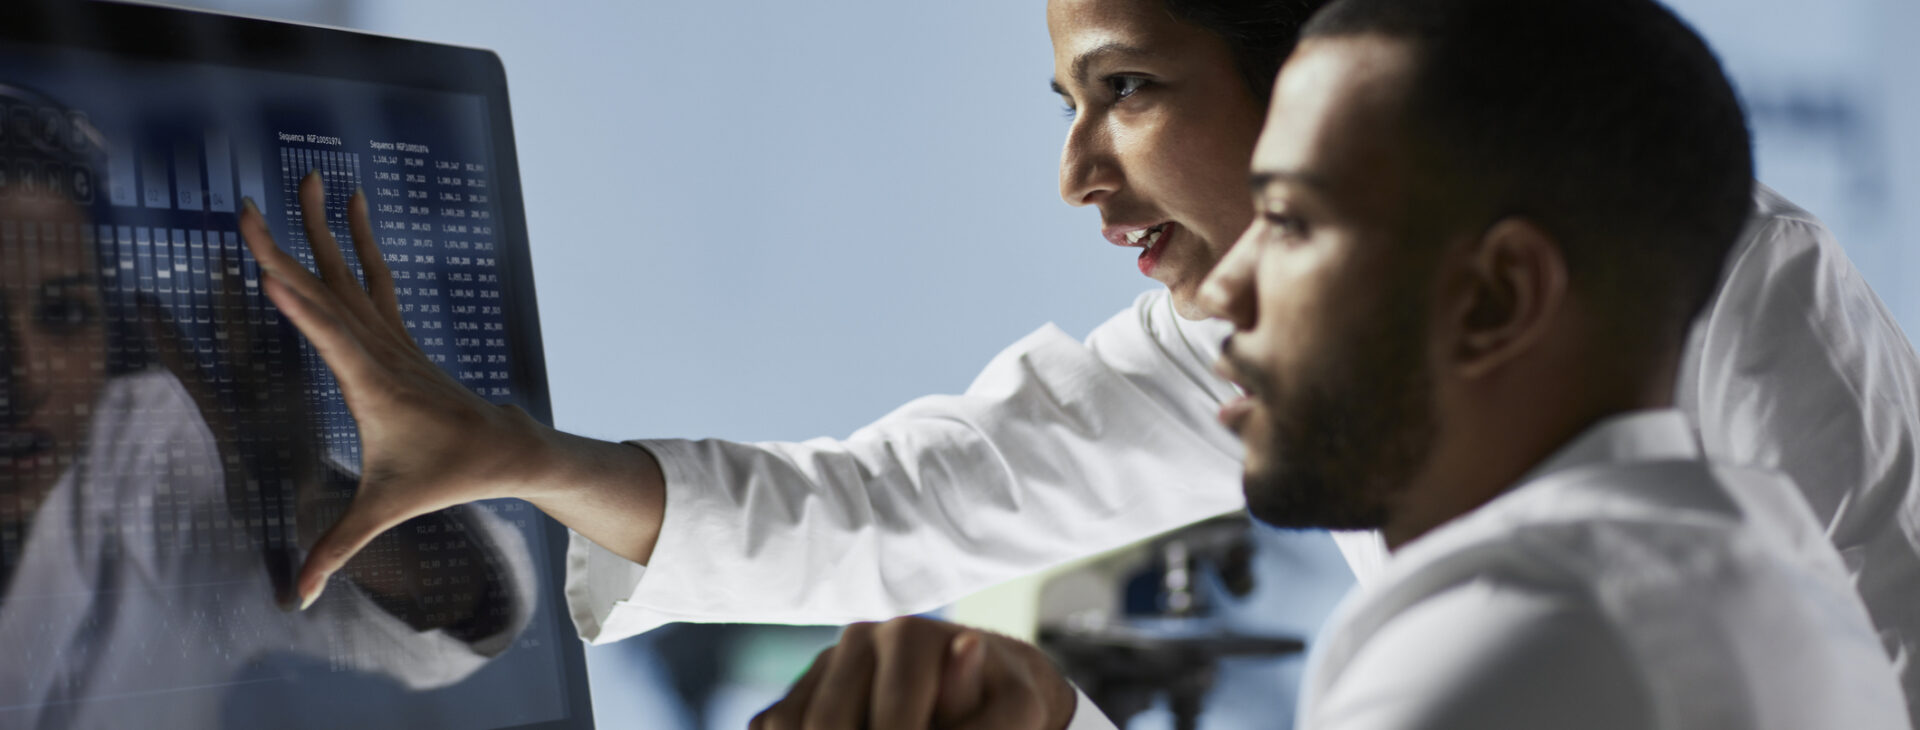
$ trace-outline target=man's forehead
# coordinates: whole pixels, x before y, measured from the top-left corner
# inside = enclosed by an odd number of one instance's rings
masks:
[[[1352,176],[1378,174],[1404,139],[1398,126],[1398,114],[1411,73],[1412,53],[1404,43],[1376,35],[1313,39],[1303,42],[1283,67],[1277,82],[1267,120],[1255,149],[1252,168],[1255,178],[1273,177],[1283,181],[1314,179],[1335,187]]]

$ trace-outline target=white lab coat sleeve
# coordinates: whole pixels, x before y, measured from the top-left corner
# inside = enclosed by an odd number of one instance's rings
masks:
[[[1081,343],[1049,324],[997,355],[963,394],[918,398],[843,440],[751,444],[670,440],[637,442],[660,459],[667,485],[663,528],[650,564],[643,570],[574,535],[567,594],[582,637],[598,644],[674,622],[846,623],[928,611],[995,583],[1241,507],[1239,443],[1212,418],[1226,384],[1207,375],[1206,337],[1189,330],[1211,325],[1178,321],[1161,291],[1145,295]]]
[[[1555,727],[1564,730],[1656,727],[1650,697],[1621,637],[1600,613],[1575,598],[1497,580],[1467,581],[1405,608],[1368,635],[1339,666],[1310,670],[1295,726],[1304,730],[1404,730],[1462,728],[1493,730]],[[1326,663],[1326,657],[1314,656],[1310,661]]]
[[[1098,708],[1083,691],[1075,686],[1076,700],[1076,706],[1073,714],[1065,730],[1117,730],[1116,725],[1107,717]]]
[[[1780,469],[1793,478],[1840,554],[1900,675],[1908,697],[1920,699],[1920,668],[1913,653],[1920,647],[1920,612],[1912,607],[1920,572],[1920,472],[1916,472],[1916,439],[1920,434],[1920,358],[1825,226],[1763,185],[1756,190],[1756,214],[1727,262],[1720,290],[1694,327],[1677,386],[1677,404],[1696,419],[1706,453],[1719,460]],[[1920,701],[1910,700],[1909,709],[1920,722]]]

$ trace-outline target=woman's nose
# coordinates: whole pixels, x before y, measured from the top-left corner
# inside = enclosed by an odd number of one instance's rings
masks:
[[[33,372],[33,365],[30,338],[24,337],[12,324],[12,319],[0,311],[0,421],[9,424],[23,422],[32,416],[40,398],[36,395],[35,378],[46,374]]]
[[[1120,166],[1111,148],[1110,136],[1103,127],[1087,116],[1075,120],[1069,131],[1063,148],[1060,172],[1061,196],[1066,203],[1075,207],[1096,204],[1119,189],[1122,180]]]

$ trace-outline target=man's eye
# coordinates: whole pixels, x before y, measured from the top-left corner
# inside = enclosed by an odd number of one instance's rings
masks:
[[[47,332],[59,335],[74,334],[86,329],[96,321],[98,313],[93,305],[83,300],[61,298],[42,300],[36,315],[36,319],[40,327]]]
[[[1106,78],[1107,83],[1111,92],[1116,99],[1125,99],[1147,84],[1146,79],[1135,76],[1118,75]]]
[[[1288,239],[1301,239],[1307,236],[1307,227],[1306,222],[1294,215],[1283,213],[1268,212],[1261,215],[1266,224],[1281,238]]]

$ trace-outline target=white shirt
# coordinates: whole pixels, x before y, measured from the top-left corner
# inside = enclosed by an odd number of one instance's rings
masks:
[[[925,611],[1005,579],[1242,507],[1239,443],[1213,417],[1233,387],[1210,373],[1226,324],[1181,320],[1164,290],[1147,293],[1080,343],[1046,326],[999,354],[964,395],[918,399],[843,441],[820,439],[799,444],[647,441],[668,475],[666,516],[650,571],[575,536],[570,547],[567,598],[582,637],[601,644],[673,621],[837,623]],[[1913,463],[1920,426],[1920,360],[1821,223],[1763,186],[1757,186],[1755,212],[1728,260],[1721,292],[1696,324],[1682,364],[1677,404],[1701,425],[1707,453],[1719,460],[1779,467],[1795,478],[1833,538],[1912,694],[1920,698],[1920,669],[1910,658],[1920,644],[1920,612],[1910,608],[1920,579],[1920,477]],[[1362,583],[1378,574],[1387,552],[1371,533],[1334,533]]]
[[[1662,409],[1607,418],[1561,448],[1502,495],[1404,545],[1374,582],[1359,588],[1335,610],[1309,660],[1296,727],[1306,729],[1555,728],[1875,729],[1909,727],[1899,685],[1840,560],[1793,484],[1774,471],[1714,466],[1701,460],[1688,424],[1678,411]],[[1070,730],[1111,728],[1082,704]]]
[[[1298,728],[1851,728],[1907,728],[1905,705],[1892,668],[1832,546],[1791,482],[1774,472],[1720,467],[1701,461],[1685,420],[1677,411],[1653,411],[1610,418],[1563,447],[1509,492],[1403,546],[1379,579],[1336,609],[1308,666]]]

